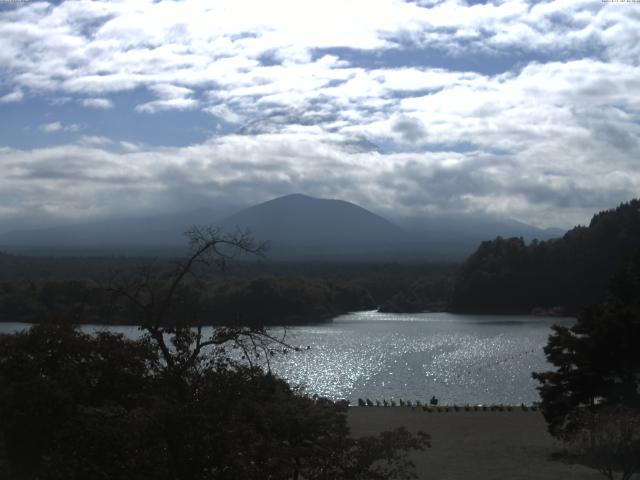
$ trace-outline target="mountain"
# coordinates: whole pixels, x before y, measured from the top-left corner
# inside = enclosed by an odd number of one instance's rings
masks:
[[[400,217],[394,222],[408,232],[414,240],[420,244],[422,249],[430,251],[433,255],[439,258],[456,260],[463,259],[472,254],[481,242],[501,236],[506,238],[511,237],[521,237],[528,242],[534,239],[545,240],[562,236],[566,231],[558,228],[542,229],[510,218],[498,217],[480,213],[472,214],[433,214],[414,217]]]
[[[410,239],[406,232],[387,220],[367,210],[352,203],[340,200],[314,198],[300,194],[291,194],[268,201],[241,211],[220,221],[220,225],[227,230],[244,229],[249,228],[255,238],[269,241],[269,257],[295,259],[293,258],[348,257],[360,258],[383,255],[393,258],[402,244],[408,243]]]
[[[589,304],[603,302],[611,276],[635,255],[640,255],[640,198],[594,215],[588,226],[577,226],[560,238],[541,242],[533,242],[527,245],[519,238],[499,238],[495,240],[482,242],[476,251],[463,263],[454,286],[452,298],[452,309],[459,312],[490,313],[527,313],[533,311],[563,311],[573,314]]]
[[[268,254],[270,259],[306,259],[323,258],[340,259],[349,258],[360,259],[382,256],[393,259],[401,243],[406,240],[406,233],[385,219],[349,202],[313,198],[299,193],[278,198],[238,211],[232,215],[221,210],[205,209],[177,214],[135,218],[114,219],[39,229],[11,231],[0,236],[0,248],[13,252],[49,254],[147,254],[155,255],[180,253],[186,244],[182,233],[190,226],[196,224],[213,224],[231,232],[237,229],[250,229],[257,241],[267,241],[270,246]]]
[[[230,212],[228,207],[219,207],[146,217],[114,218],[91,222],[71,224],[53,227],[16,230],[0,235],[0,247],[5,250],[21,253],[52,254],[146,254],[178,253],[184,250],[185,243],[184,232],[193,224],[210,224]]]
[[[240,210],[230,207],[230,201],[219,206],[184,212],[135,218],[122,218],[27,230],[17,230],[0,235],[0,248],[11,252],[44,254],[87,255],[117,254],[126,255],[170,255],[182,253],[185,246],[184,231],[192,225],[218,225],[229,231],[249,228],[256,240],[269,242],[268,258],[278,260],[378,260],[382,261],[443,260],[459,261],[472,253],[481,241],[499,236],[547,239],[554,235],[550,232],[512,220],[479,215],[456,216],[442,215],[404,219],[392,222],[368,210],[347,201],[315,198],[301,194],[291,194]]]
[[[339,200],[320,199],[300,194],[293,194],[274,199],[244,210],[224,219],[219,223],[226,229],[249,228],[257,239],[267,239],[270,244],[269,257],[281,259],[342,258],[359,260],[370,259],[399,260],[462,260],[472,253],[482,241],[500,236],[511,237],[522,237],[528,241],[535,239],[544,240],[562,235],[564,231],[557,229],[541,229],[512,219],[491,217],[487,215],[437,215],[398,219],[395,223],[352,203]]]

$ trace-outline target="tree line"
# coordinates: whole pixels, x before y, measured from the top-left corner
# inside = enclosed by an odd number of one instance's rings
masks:
[[[181,300],[171,309],[174,316],[197,316],[209,324],[236,323],[241,322],[273,324],[303,323],[324,321],[344,312],[377,308],[376,304],[367,289],[357,284],[349,283],[338,283],[316,279],[263,276],[249,280],[209,281],[200,283],[189,280],[184,282],[179,293]],[[77,280],[51,280],[43,281],[0,282],[0,319],[7,321],[19,321],[33,323],[55,323],[62,318],[76,323],[117,324],[135,324],[139,320],[122,298],[114,298],[108,282],[101,282]]]
[[[604,301],[608,282],[613,273],[632,256],[640,244],[640,200],[636,199],[595,215],[588,226],[578,226],[566,233],[562,238],[545,241],[533,241],[527,245],[522,238],[500,238],[483,242],[476,251],[463,264],[457,274],[451,295],[450,310],[457,312],[482,313],[523,313],[551,311],[575,315],[585,306]]]
[[[381,306],[384,311],[410,311],[444,308],[456,264],[442,263],[413,264],[395,263],[316,263],[270,262],[266,259],[262,263],[238,258],[227,271],[200,269],[197,282],[191,277],[183,283],[181,291],[190,310],[183,310],[184,315],[194,315],[193,307],[197,305],[198,314],[212,324],[236,321],[262,322],[266,324],[287,324],[325,321],[344,312],[375,309]],[[89,258],[23,257],[0,253],[0,321],[18,321],[34,323],[56,322],[60,318],[70,319],[76,323],[121,324],[135,324],[136,320],[126,303],[108,293],[113,279],[145,273],[168,271],[173,268],[176,259],[128,258]]]

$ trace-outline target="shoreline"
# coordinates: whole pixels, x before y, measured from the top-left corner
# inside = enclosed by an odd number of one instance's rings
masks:
[[[331,324],[336,318],[353,313],[372,312],[386,314],[410,315],[429,314],[447,314],[464,316],[483,317],[526,317],[542,319],[550,319],[575,320],[575,315],[568,314],[562,315],[553,315],[528,312],[512,313],[493,313],[481,312],[477,313],[465,312],[460,312],[449,310],[428,310],[416,312],[401,312],[381,311],[378,309],[364,309],[359,310],[336,312],[308,317],[308,321],[297,321],[304,316],[297,315],[293,315],[277,322],[266,322],[259,326],[268,327],[291,327],[314,326]],[[67,322],[70,324],[79,326],[88,325],[102,327],[138,327],[142,325],[138,322],[107,322],[82,321],[78,322]],[[17,323],[29,325],[50,324],[55,324],[59,322],[44,320],[37,320],[33,318],[17,318],[7,319],[0,317],[0,324],[7,323]],[[221,323],[206,323],[199,326],[205,327],[219,327],[228,326]],[[199,327],[198,323],[190,326],[194,328]]]
[[[535,402],[530,404],[522,403],[516,404],[500,403],[482,404],[466,403],[462,404],[448,403],[439,403],[436,405],[432,405],[427,402],[398,400],[399,404],[394,400],[380,402],[379,400],[373,400],[367,399],[364,403],[360,403],[364,399],[359,399],[352,404],[350,400],[340,400],[338,401],[348,402],[350,408],[370,408],[374,409],[397,408],[411,409],[428,413],[459,413],[507,412],[519,411],[526,412],[539,412],[539,403]],[[367,405],[366,401],[373,402]]]

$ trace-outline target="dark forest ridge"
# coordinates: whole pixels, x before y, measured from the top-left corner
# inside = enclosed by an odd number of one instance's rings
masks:
[[[183,232],[190,226],[196,224],[218,225],[231,232],[237,228],[251,230],[256,240],[269,242],[268,258],[276,260],[335,260],[339,261],[396,260],[460,260],[470,254],[482,240],[499,236],[519,236],[526,240],[552,238],[560,233],[556,230],[545,230],[510,219],[499,219],[483,215],[431,216],[397,219],[398,224],[350,202],[334,199],[320,199],[301,194],[290,194],[243,209],[233,208],[230,201],[225,206],[204,208],[192,211],[150,217],[113,219],[48,228],[14,231],[0,235],[0,248],[11,252],[44,254],[85,255],[117,254],[122,255],[166,255],[179,254],[184,246]]]
[[[451,309],[458,312],[489,313],[527,313],[531,311],[562,311],[574,314],[587,305],[603,301],[612,275],[633,257],[640,258],[640,198],[620,204],[617,208],[600,212],[594,215],[589,225],[575,227],[560,238],[544,242],[532,242],[528,245],[519,238],[503,238],[482,242],[477,251],[466,260],[459,271],[453,293]]]

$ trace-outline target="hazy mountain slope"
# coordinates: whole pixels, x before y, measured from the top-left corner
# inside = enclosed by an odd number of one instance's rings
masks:
[[[405,230],[414,240],[415,244],[422,251],[428,251],[436,258],[455,260],[461,260],[472,254],[481,242],[498,237],[522,237],[526,242],[534,239],[543,240],[562,236],[566,231],[559,229],[543,229],[508,218],[502,218],[481,214],[432,214],[416,217],[409,217],[399,218],[394,221]]]
[[[0,235],[0,247],[16,250],[37,250],[43,248],[63,249],[86,248],[93,249],[112,246],[125,247],[136,247],[136,252],[147,246],[185,246],[184,232],[190,226],[196,224],[210,224],[228,213],[227,209],[212,209],[202,209],[176,214],[171,214],[148,217],[107,219],[100,221],[73,224],[47,228],[13,231]]]
[[[498,236],[509,237],[522,237],[527,241],[535,239],[542,240],[562,236],[566,231],[557,228],[543,229],[509,218],[502,218],[481,214],[435,214],[416,217],[397,219],[396,223],[416,236],[434,239],[443,239],[450,240],[455,238],[460,241],[477,243],[481,241],[494,238]]]

